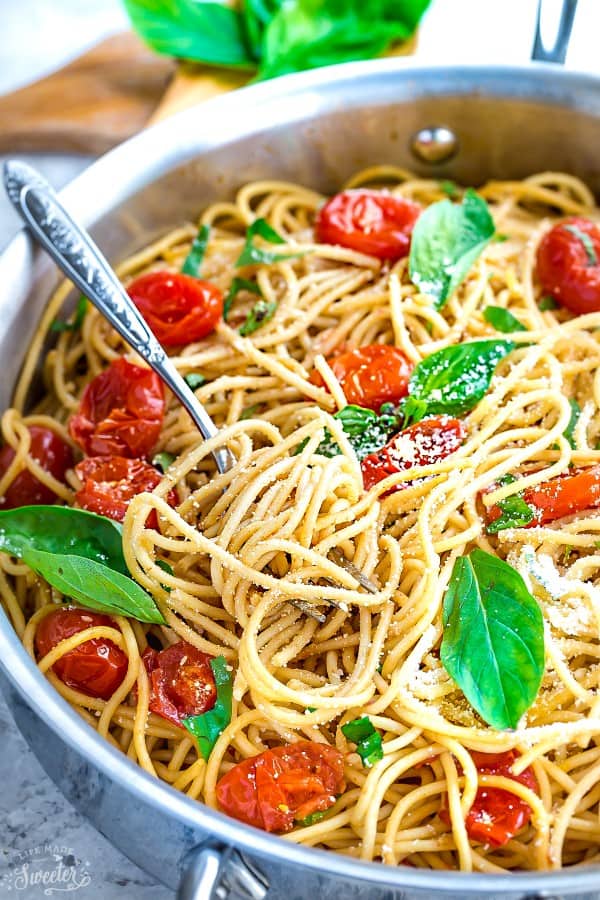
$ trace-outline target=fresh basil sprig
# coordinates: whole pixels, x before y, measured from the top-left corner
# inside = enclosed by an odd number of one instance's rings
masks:
[[[467,555],[456,560],[443,605],[444,634],[440,650],[440,658],[446,670],[460,688],[469,702],[484,720],[495,729],[513,729],[536,698],[544,671],[544,629],[541,611],[535,599],[529,592],[521,576],[506,562],[477,548]]]
[[[68,507],[38,505],[19,508],[0,512],[0,550],[20,558],[54,587],[88,608],[98,611],[128,616],[144,622],[164,624],[164,619],[151,596],[130,577],[122,550],[122,530],[119,524],[106,517]]]
[[[197,236],[193,240],[190,250],[182,266],[182,273],[195,277],[199,277],[200,268],[203,261],[208,243],[210,232],[209,226],[202,224],[199,229]]]
[[[486,393],[497,365],[515,346],[514,342],[505,339],[475,341],[449,346],[430,355],[417,364],[409,380],[409,394],[403,405],[405,424],[418,421],[426,415],[440,414],[461,415],[473,409]]]
[[[50,326],[50,332],[59,333],[67,331],[77,331],[81,328],[87,312],[88,302],[86,296],[80,295],[76,307],[74,315],[70,319],[65,321],[58,319],[53,320]]]
[[[384,758],[381,734],[376,730],[368,716],[362,716],[351,721],[341,726],[341,731],[348,740],[356,744],[356,750],[360,757],[365,767],[371,767],[376,762]]]
[[[409,261],[409,274],[412,281],[422,293],[432,297],[436,310],[442,308],[453,292],[458,287],[494,234],[495,226],[486,203],[473,189],[467,189],[462,204],[455,204],[448,200],[443,200],[429,206],[418,218],[412,233]]]
[[[493,521],[487,524],[486,529],[489,534],[494,534],[510,528],[523,527],[531,523],[535,516],[535,509],[524,500],[523,492],[520,491],[499,501],[497,505],[501,511],[501,515]],[[515,476],[508,474],[499,479],[499,485],[502,486],[516,482]]]
[[[485,321],[498,331],[504,333],[511,333],[529,330],[511,312],[502,307],[490,305],[483,310],[483,317]]]
[[[244,322],[239,329],[239,334],[243,336],[247,336],[253,333],[273,318],[277,308],[277,303],[274,301],[267,301],[263,299],[259,299],[249,312]]]
[[[226,322],[235,298],[240,291],[245,290],[262,298],[262,292],[260,287],[256,282],[236,276],[232,281],[228,292],[224,300],[223,313],[223,318]]]
[[[243,250],[235,264],[236,267],[260,264],[268,264],[302,256],[301,252],[283,254],[256,246],[256,237],[258,236],[268,243],[279,245],[286,243],[279,233],[269,225],[265,219],[258,218],[247,228],[245,243]]]
[[[231,721],[233,689],[231,675],[228,669],[226,660],[222,655],[210,660],[210,665],[214,676],[217,693],[217,698],[214,708],[200,715],[187,717],[182,720],[183,725],[197,739],[200,752],[204,760],[208,761],[213,748],[220,735]]]

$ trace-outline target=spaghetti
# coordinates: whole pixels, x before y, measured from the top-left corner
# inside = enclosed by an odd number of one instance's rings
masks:
[[[6,554],[0,556],[0,594],[14,627],[48,679],[91,726],[149,772],[192,797],[218,809],[217,783],[241,761],[298,741],[327,744],[343,753],[345,788],[323,814],[288,832],[285,839],[385,863],[495,873],[513,869],[544,869],[600,860],[600,592],[600,519],[590,510],[551,522],[487,532],[485,514],[516,492],[503,476],[518,476],[521,491],[536,491],[544,481],[600,463],[600,312],[576,317],[564,309],[540,309],[535,249],[553,221],[565,216],[599,217],[592,196],[578,180],[563,174],[542,174],[517,182],[491,182],[481,189],[502,240],[491,241],[441,310],[410,281],[407,258],[387,262],[349,247],[316,243],[312,224],[324,198],[305,187],[270,180],[245,186],[233,203],[216,203],[200,219],[211,230],[201,275],[227,294],[248,227],[260,217],[285,238],[276,259],[248,270],[273,315],[245,337],[238,330],[256,303],[256,294],[242,289],[213,333],[171,354],[180,373],[196,375],[196,393],[222,431],[218,439],[201,443],[185,411],[170,399],[155,451],[175,457],[157,488],[134,495],[124,520],[123,547],[132,577],[153,596],[167,623],[163,627],[116,616],[74,633],[41,656],[35,636],[62,596],[25,564]],[[526,330],[510,333],[516,348],[499,363],[487,394],[463,419],[467,437],[449,457],[400,469],[365,491],[359,461],[336,413],[348,400],[335,370],[335,353],[375,344],[394,345],[414,366],[438,350],[467,341],[499,337],[483,313],[490,305],[508,311]],[[546,662],[538,697],[514,730],[494,730],[471,707],[440,661],[443,601],[456,560],[476,547],[507,561],[520,573],[543,613]],[[42,363],[46,393],[32,412],[25,412],[26,398],[47,334],[71,288],[64,284],[51,299],[27,358],[12,408],[2,417],[3,438],[15,453],[0,482],[2,496],[24,467],[63,503],[72,505],[82,484],[73,470],[55,478],[31,453],[31,426],[49,429],[78,453],[66,424],[79,408],[84,386],[129,350],[95,310],[88,310],[79,329],[64,330]],[[233,713],[206,762],[189,731],[150,710],[153,676],[141,659],[145,649],[171,646],[182,640],[211,657],[223,656],[233,676]],[[120,682],[104,699],[65,684],[54,667],[65,654],[93,639],[109,640],[126,658]],[[499,789],[528,812],[518,833],[501,845],[472,838],[466,818],[477,795]],[[126,284],[142,273],[180,269],[198,229],[185,225],[125,262],[118,272]],[[440,184],[388,166],[360,172],[348,187],[386,184],[392,194],[427,207],[445,196]],[[365,715],[382,738],[382,758],[367,768],[341,726]],[[237,460],[231,471],[218,475],[210,451],[225,442]],[[370,594],[336,560],[336,551],[354,563],[378,588]],[[511,772],[478,765],[478,756],[513,752]],[[326,457],[318,450],[328,433],[341,452]],[[570,440],[564,436],[572,413],[569,398],[581,409]]]

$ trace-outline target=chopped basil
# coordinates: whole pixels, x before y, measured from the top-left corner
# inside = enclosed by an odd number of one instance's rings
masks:
[[[496,232],[498,233],[495,233],[492,239],[494,243],[501,243],[506,242],[509,238],[510,237],[506,234]]]
[[[496,519],[492,522],[487,524],[486,529],[488,533],[495,534],[504,529],[526,526],[531,523],[535,516],[535,510],[523,498],[523,492],[518,492],[502,500],[498,501],[497,505],[501,511],[501,516]],[[513,483],[517,481],[516,477],[507,474],[500,479],[499,483],[501,486]]]
[[[494,235],[495,227],[486,202],[469,188],[465,193],[462,204],[454,204],[449,200],[443,200],[429,206],[418,218],[412,234],[409,261],[409,272],[411,280],[421,292],[430,296],[436,309],[441,309],[463,280],[478,257]]]
[[[277,308],[277,303],[273,301],[268,302],[261,298],[251,309],[246,319],[239,330],[240,335],[247,336],[253,333],[263,325],[272,319]]]
[[[329,810],[317,810],[301,820],[297,820],[300,826],[307,827],[315,824],[320,821],[328,814]]]
[[[175,459],[174,455],[164,451],[155,455],[152,460],[152,465],[154,466],[162,472],[165,473],[166,471]]]
[[[230,722],[232,713],[233,686],[231,677],[226,660],[222,655],[210,660],[210,665],[214,676],[217,694],[216,702],[213,708],[202,714],[185,718],[181,721],[187,730],[197,739],[200,752],[204,760],[208,761],[211,753],[219,737]]]
[[[570,545],[566,545],[564,549],[563,554],[563,563],[565,566],[568,562],[573,552],[574,547]]]
[[[544,671],[544,626],[540,608],[520,575],[506,562],[478,548],[456,560],[443,604],[443,637],[439,656],[446,670],[484,721],[495,729],[515,729],[520,719],[536,698]]]
[[[246,420],[252,418],[261,408],[262,404],[254,404],[244,409],[240,415],[240,420]]]
[[[503,307],[489,305],[483,311],[483,319],[498,331],[504,333],[511,333],[519,331],[526,331],[527,329],[513,314]]]
[[[195,390],[206,382],[206,377],[199,373],[189,373],[184,376],[184,380],[190,389]]]
[[[200,268],[207,248],[210,232],[209,226],[203,224],[200,227],[197,235],[192,242],[191,248],[183,264],[182,269],[182,273],[195,277],[199,277]]]
[[[168,574],[174,577],[174,571],[171,565],[164,560],[160,559],[156,559],[155,562],[157,566]],[[171,587],[167,585],[161,584],[165,591],[170,593],[172,589]]]
[[[55,332],[76,331],[80,329],[83,323],[87,310],[88,301],[86,297],[81,295],[78,300],[74,315],[67,321],[56,319],[50,324],[50,331]]]
[[[359,460],[374,452],[384,446],[393,434],[397,433],[401,429],[402,417],[392,403],[382,404],[379,415],[371,410],[350,404],[334,414],[333,418],[341,422],[343,428]],[[325,436],[316,451],[323,456],[332,457],[341,453],[339,445],[327,429]],[[296,452],[300,452],[306,444],[307,439],[298,447]]]
[[[223,320],[227,321],[234,300],[239,292],[244,290],[262,297],[262,291],[257,283],[240,277],[235,277],[232,281],[230,288],[224,300],[223,313]]]
[[[356,744],[356,750],[360,757],[364,766],[370,767],[376,762],[383,758],[383,751],[381,734],[375,729],[368,716],[363,716],[347,723],[341,727],[342,732],[347,739]]]
[[[593,266],[598,265],[598,259],[593,242],[589,235],[573,224],[566,224],[562,227],[575,236],[582,244],[585,250],[587,257],[589,266]]]
[[[441,191],[447,195],[451,200],[456,199],[460,196],[460,190],[455,182],[451,180],[443,180],[439,182],[439,187]]]
[[[572,449],[576,449],[574,434],[575,429],[581,415],[581,408],[576,400],[570,397],[569,402],[571,409],[571,414],[570,419],[564,433],[564,437],[566,438]]]
[[[272,228],[266,220],[259,218],[252,223],[247,230],[245,244],[241,254],[235,263],[236,267],[260,264],[268,264],[302,256],[302,252],[282,254],[256,246],[255,238],[258,236],[268,243],[279,245],[287,243],[276,230]]]
[[[555,310],[559,308],[559,304],[553,297],[548,295],[541,298],[538,304],[540,311],[544,311]]]

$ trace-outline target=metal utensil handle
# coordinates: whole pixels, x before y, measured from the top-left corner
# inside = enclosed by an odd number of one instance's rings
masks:
[[[8,195],[16,209],[32,233],[63,272],[100,311],[125,341],[149,364],[185,407],[205,439],[213,438],[219,433],[217,428],[173,364],[124,289],[102,253],[85,230],[75,222],[61,204],[49,183],[33,168],[19,161],[7,161],[4,168],[4,180]],[[231,467],[232,457],[226,449],[218,449],[213,454],[221,473]]]
[[[532,60],[564,64],[575,16],[577,5],[577,0],[561,0],[562,5],[557,29],[552,46],[546,47],[542,35],[542,27],[544,19],[550,11],[548,0],[539,0],[537,13],[536,30],[532,52]]]
[[[268,884],[264,876],[250,869],[239,853],[231,848],[222,851],[213,846],[200,846],[191,851],[188,857],[188,863],[177,893],[177,900],[226,900],[230,897],[242,900],[263,900],[267,892]]]

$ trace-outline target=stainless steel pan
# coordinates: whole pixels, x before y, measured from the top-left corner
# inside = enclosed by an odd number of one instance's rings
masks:
[[[90,230],[109,258],[116,261],[185,218],[193,217],[206,203],[227,196],[249,179],[268,177],[295,179],[324,191],[332,191],[357,168],[376,163],[394,163],[430,175],[477,184],[490,177],[517,178],[542,169],[565,169],[579,176],[600,194],[600,79],[539,65],[517,68],[487,67],[436,69],[397,59],[312,72],[253,87],[179,115],[131,140],[96,163],[63,192],[62,199]],[[242,825],[187,798],[144,773],[95,734],[37,672],[2,613],[0,617],[0,663],[5,675],[5,692],[17,723],[48,773],[69,798],[122,851],[185,898],[263,897],[268,883],[269,899],[304,900],[308,897],[381,898],[396,900],[423,897],[455,898],[596,897],[600,890],[600,869],[591,867],[557,873],[499,876],[423,871],[357,862],[335,854],[304,848]],[[3,361],[0,406],[8,405],[18,370],[42,309],[58,279],[57,273],[21,232],[0,258],[0,357]]]

